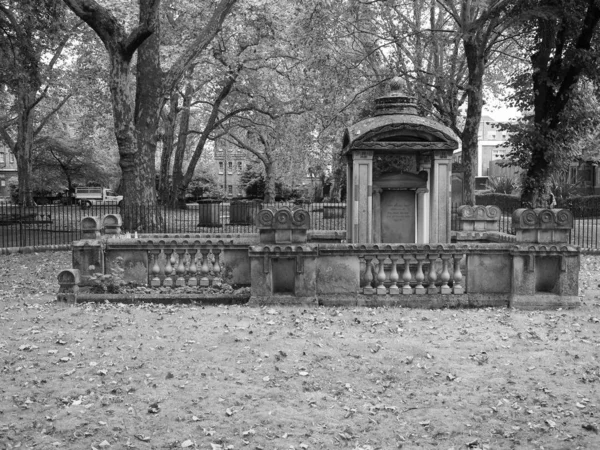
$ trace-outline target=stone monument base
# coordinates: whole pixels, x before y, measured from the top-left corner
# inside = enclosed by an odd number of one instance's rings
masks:
[[[527,295],[511,295],[509,306],[516,309],[525,310],[549,310],[561,308],[566,309],[570,309],[578,307],[581,305],[581,299],[577,296],[571,296],[546,293],[539,293],[541,294]]]

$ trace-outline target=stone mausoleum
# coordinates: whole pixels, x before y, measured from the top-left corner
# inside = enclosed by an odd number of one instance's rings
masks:
[[[401,79],[394,79],[391,84],[391,93],[376,100],[374,115],[355,124],[345,130],[343,141],[343,153],[347,159],[347,241],[354,243],[450,243],[452,153],[459,146],[459,140],[451,129],[431,119],[418,116],[415,99],[405,94]]]

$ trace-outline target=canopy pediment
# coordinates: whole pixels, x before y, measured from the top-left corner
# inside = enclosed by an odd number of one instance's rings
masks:
[[[351,126],[345,130],[343,141],[344,154],[354,150],[372,150],[386,152],[393,152],[437,150],[453,150],[459,147],[459,139],[451,129],[437,122],[427,118],[414,115],[396,114],[371,117],[363,120]]]

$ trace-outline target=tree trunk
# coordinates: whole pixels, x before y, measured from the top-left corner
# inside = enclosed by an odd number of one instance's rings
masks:
[[[269,161],[263,161],[265,169],[265,184],[264,203],[271,203],[275,201],[275,182],[273,166],[273,162]]]
[[[470,40],[465,39],[464,44],[465,55],[467,60],[469,75],[468,73],[467,113],[465,126],[462,135],[462,164],[464,168],[463,189],[463,200],[465,204],[475,206],[475,178],[477,174],[478,160],[478,132],[481,119],[483,104],[483,78],[485,65],[484,58],[480,51],[483,44],[479,41],[476,35]]]
[[[130,64],[117,55],[111,55],[110,81],[109,85],[112,99],[115,134],[120,157],[119,164],[122,172],[121,187],[124,195],[122,212],[123,218],[123,227],[128,230],[137,230],[143,228],[135,209],[142,204],[145,185],[138,177],[137,139],[134,123],[134,99],[131,91],[133,87],[129,79]]]
[[[171,191],[170,194],[171,202],[175,203],[180,200],[184,200],[186,190],[191,180],[185,180],[183,169],[183,162],[187,145],[187,141],[189,129],[190,111],[193,93],[193,87],[191,83],[188,83],[185,88],[177,145],[174,159]]]
[[[137,178],[134,189],[125,191],[133,194],[137,206],[142,207],[141,214],[137,214],[131,229],[148,230],[158,230],[161,222],[160,211],[157,206],[155,161],[162,96],[162,73],[160,65],[160,39],[159,18],[160,0],[140,0],[140,23],[155,23],[154,32],[139,46],[137,53],[137,78],[135,122],[137,141],[137,156],[134,171]]]
[[[171,159],[174,148],[176,123],[178,114],[178,105],[179,95],[176,93],[171,96],[169,110],[168,114],[163,116],[164,128],[165,129],[162,140],[162,149],[158,191],[161,204],[165,205],[170,203],[171,197]]]
[[[33,199],[33,195],[31,186],[32,172],[31,160],[33,139],[33,116],[31,106],[35,103],[36,91],[22,86],[19,93],[18,106],[18,120],[17,137],[14,152],[16,156],[19,188],[18,199],[19,204],[26,206],[31,206],[34,204]]]

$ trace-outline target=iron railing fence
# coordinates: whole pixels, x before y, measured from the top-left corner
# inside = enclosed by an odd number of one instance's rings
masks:
[[[574,221],[573,228],[569,234],[569,244],[581,247],[587,249],[600,249],[600,205],[590,207],[589,205],[584,208],[577,208],[571,209],[574,216]],[[501,208],[501,216],[498,225],[498,231],[510,234],[516,234],[512,224],[512,217],[513,209]],[[458,230],[458,219],[457,210],[459,205],[453,204],[452,211],[451,230]]]
[[[117,205],[99,205],[83,210],[77,205],[45,205],[30,207],[0,203],[0,248],[57,245],[65,245],[81,238],[80,221],[85,216],[102,216],[106,214],[123,213]],[[188,204],[187,209],[158,206],[161,221],[153,227],[143,231],[153,233],[254,233],[259,231],[254,224],[254,216],[266,203],[254,201],[231,201],[229,202]],[[570,234],[570,244],[585,248],[600,249],[600,205],[594,208],[587,207],[580,211],[574,211],[574,227]],[[310,213],[311,230],[346,230],[346,203],[306,203],[301,206]],[[512,210],[503,209],[498,226],[498,231],[514,234],[512,227]],[[131,214],[139,217],[153,214],[154,209],[142,205],[132,208]],[[458,221],[456,212],[458,205],[452,205],[452,230],[458,230]],[[277,206],[297,206],[290,202],[276,202],[268,205]]]
[[[230,201],[228,202],[208,202],[186,205],[186,208],[176,208],[160,205],[154,208],[143,205],[133,206],[129,212],[136,218],[151,217],[158,211],[161,220],[143,231],[149,233],[255,233],[259,231],[254,224],[254,216],[264,206],[288,207],[301,206],[310,213],[311,229],[318,230],[346,230],[345,203],[309,203],[277,202],[269,204],[257,201]],[[81,238],[80,222],[85,216],[97,216],[101,218],[106,214],[125,213],[118,205],[95,205],[83,210],[79,205],[43,205],[31,207],[0,203],[0,248],[57,245],[69,244],[73,241]],[[124,232],[133,231],[123,228]]]

